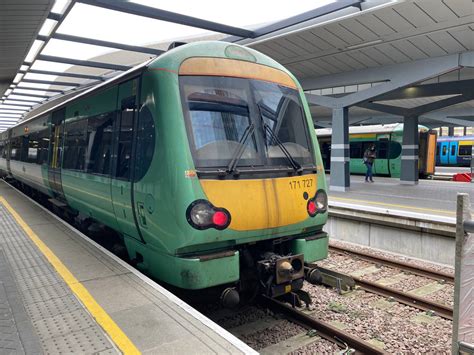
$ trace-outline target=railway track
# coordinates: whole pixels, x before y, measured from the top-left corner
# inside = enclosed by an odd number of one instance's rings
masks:
[[[442,280],[450,284],[454,284],[454,275],[421,267],[398,261],[379,256],[375,256],[371,254],[360,251],[345,248],[340,246],[335,246],[333,245],[329,247],[330,252],[331,251],[353,256],[363,260],[396,268],[419,276],[426,277],[436,280],[440,281]]]
[[[363,340],[314,317],[314,316],[301,311],[292,307],[288,304],[265,296],[261,296],[261,304],[275,312],[281,313],[289,320],[296,323],[309,330],[315,330],[319,336],[338,345],[338,346],[346,351],[343,352],[352,353],[351,349],[360,354],[386,354],[388,353]]]
[[[337,272],[345,279],[352,279],[355,285],[348,285],[351,287],[356,285],[365,291],[377,294],[394,300],[400,303],[428,312],[432,312],[441,317],[449,320],[453,320],[453,308],[444,304],[439,303],[420,297],[409,292],[405,292],[370,281],[363,279],[364,278]],[[350,256],[355,256],[363,260],[396,268],[409,273],[443,282],[454,283],[454,276],[449,274],[431,270],[426,268],[419,268],[412,265],[392,260],[382,257],[375,256],[362,252],[335,246],[331,246],[330,250]]]

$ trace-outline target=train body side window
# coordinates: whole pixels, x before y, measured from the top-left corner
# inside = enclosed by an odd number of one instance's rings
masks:
[[[391,159],[395,159],[399,157],[401,153],[402,149],[402,147],[400,143],[399,142],[391,141],[389,144],[389,151],[388,158]]]
[[[20,160],[23,162],[28,162],[28,158],[29,142],[29,135],[28,135],[21,137],[21,139],[22,143],[21,144],[21,149]]]
[[[90,173],[104,175],[110,175],[110,165],[112,153],[113,123],[114,112],[109,112],[93,117],[89,118],[87,129],[87,149],[86,156],[87,172]]]
[[[128,180],[130,179],[132,148],[133,131],[135,111],[135,103],[129,99],[124,99],[122,102],[122,108],[119,116],[120,120],[119,125],[118,140],[117,163],[116,177],[121,179]]]
[[[362,143],[360,142],[351,142],[350,145],[350,158],[362,158],[363,156],[362,147]]]
[[[13,160],[17,161],[20,160],[21,152],[21,139],[20,137],[16,137],[11,139],[11,148],[10,159]]]
[[[377,155],[377,159],[387,159],[388,153],[389,144],[388,139],[381,139],[378,143]]]
[[[137,149],[134,180],[139,181],[144,177],[150,166],[152,161],[155,148],[155,125],[152,113],[147,106],[143,106],[139,112],[139,118],[136,143],[137,141]]]
[[[65,134],[64,149],[63,168],[72,170],[81,171],[85,171],[85,154],[87,147],[86,133],[87,127],[87,120],[82,120],[66,123]]]
[[[41,151],[40,150],[38,136],[39,136],[37,132],[29,134],[28,153],[28,162],[31,163],[36,164],[38,159],[38,155],[39,155]]]
[[[459,156],[471,156],[472,154],[472,145],[460,145],[459,148]]]

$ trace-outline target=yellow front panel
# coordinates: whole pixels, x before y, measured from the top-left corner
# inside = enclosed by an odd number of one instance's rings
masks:
[[[238,231],[245,231],[280,227],[301,222],[308,218],[307,203],[303,196],[305,191],[311,199],[317,191],[317,174],[311,174],[302,176],[267,179],[237,180],[200,180],[202,187],[208,199],[214,206],[226,208],[230,212],[232,220],[229,228]]]

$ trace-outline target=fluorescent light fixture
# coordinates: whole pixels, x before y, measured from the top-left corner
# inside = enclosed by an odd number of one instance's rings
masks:
[[[377,40],[366,42],[351,46],[346,47],[346,49],[350,49],[348,50],[360,48],[364,47],[369,46],[383,42],[382,41],[382,39],[377,39]]]
[[[32,45],[25,59],[26,62],[33,62],[33,61],[36,57],[36,56],[44,44],[44,42],[39,40],[35,40]]]
[[[16,83],[20,82],[23,77],[24,74],[20,73],[18,73],[17,75],[16,73],[15,79],[14,77],[13,83],[18,84]]]
[[[50,19],[46,19],[41,28],[39,32],[39,35],[48,36],[50,35],[54,27],[57,23],[57,21]]]

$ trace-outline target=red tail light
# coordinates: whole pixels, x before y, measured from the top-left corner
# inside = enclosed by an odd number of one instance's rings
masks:
[[[309,200],[307,206],[307,210],[309,215],[311,216],[315,216],[317,212],[317,206],[314,200]]]
[[[213,216],[212,219],[213,223],[217,226],[222,227],[228,224],[228,216],[225,212],[221,211],[216,211]]]

